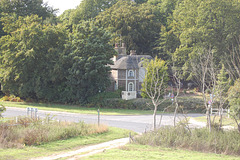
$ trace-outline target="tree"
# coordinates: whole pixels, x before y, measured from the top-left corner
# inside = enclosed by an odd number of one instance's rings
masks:
[[[240,79],[237,79],[234,83],[234,85],[229,88],[228,93],[228,98],[230,106],[230,114],[231,116],[235,121],[238,127],[239,133],[240,131],[240,123],[238,122],[240,118]]]
[[[153,128],[156,129],[156,116],[157,110],[159,105],[164,101],[163,96],[164,91],[167,86],[168,78],[168,71],[167,73],[168,68],[164,60],[159,59],[156,57],[155,59],[150,61],[150,63],[148,60],[144,60],[143,65],[146,70],[146,73],[145,78],[142,84],[142,96],[145,98],[150,98],[154,107],[153,120]]]
[[[81,103],[87,101],[89,97],[103,91],[107,88],[110,83],[109,76],[110,67],[106,65],[113,63],[110,59],[115,53],[115,52],[112,46],[109,42],[111,38],[110,34],[103,29],[98,27],[92,22],[84,22],[74,27],[68,43],[66,49],[65,58],[63,66],[67,67],[66,83],[66,87],[64,91],[65,94],[68,99],[67,102],[76,102]]]
[[[55,19],[55,12],[58,11],[49,6],[48,5],[47,3],[43,3],[43,0],[1,0],[0,3],[0,13],[4,13],[4,15],[9,14],[15,14],[17,18],[19,16],[21,16],[22,17],[34,15],[39,15],[37,16],[42,17],[42,20],[44,20],[51,17],[53,18],[54,17]],[[2,22],[0,20],[0,37],[6,35],[2,28],[3,28]],[[4,16],[0,14],[0,18],[2,18]]]
[[[78,24],[83,20],[90,20],[96,17],[99,13],[103,12],[107,9],[109,8],[117,2],[117,0],[83,0],[79,5],[72,13],[71,17],[70,17],[72,24]]]
[[[208,49],[203,49],[199,48],[196,52],[198,54],[190,55],[195,57],[191,57],[191,61],[190,62],[192,75],[191,75],[194,79],[194,80],[200,87],[204,103],[205,108],[206,110],[207,126],[209,129],[210,132],[211,130],[211,118],[210,111],[213,100],[214,102],[214,97],[210,98],[210,104],[209,102],[207,92],[208,90],[212,95],[215,93],[217,76],[216,73],[217,73],[217,69],[214,62],[214,51],[213,51],[210,46]]]
[[[197,0],[184,0],[180,1],[173,13],[173,22],[172,24],[175,35],[177,35],[180,40],[181,44],[176,52],[181,52],[185,54],[189,58],[194,57],[189,55],[197,53],[193,53],[199,49],[197,48],[208,49],[209,48],[215,52],[214,58],[217,60],[213,63],[219,64],[219,62],[225,63],[225,59],[224,52],[226,52],[228,47],[232,46],[232,44],[236,44],[236,38],[240,34],[239,25],[239,11],[240,2],[233,0],[228,1],[220,0],[211,0],[207,1]],[[187,64],[189,59],[184,62]]]
[[[56,11],[56,10],[49,6],[48,5],[47,3],[43,3],[43,0],[1,0],[0,3],[0,8],[1,12],[7,13],[9,14],[14,13],[18,16],[22,16],[22,17],[34,15],[34,14],[40,16],[38,17],[42,17],[43,20],[54,15]]]
[[[23,98],[31,98],[37,100],[45,100],[52,101],[57,97],[58,82],[63,78],[57,73],[58,69],[57,70],[59,56],[64,50],[64,45],[67,38],[66,30],[63,26],[59,25],[58,26],[42,24],[42,19],[35,15],[24,17],[11,16],[9,15],[3,19],[4,30],[8,35],[1,37],[0,42],[1,46],[0,55],[0,83],[2,84],[4,93],[10,93]]]
[[[120,0],[114,5],[106,11],[100,13],[96,18],[96,22],[101,26],[105,28],[113,34],[114,36],[112,40],[113,43],[117,42],[122,41],[126,44],[128,52],[133,49],[138,51],[136,52],[140,54],[146,53],[150,54],[155,51],[152,50],[155,45],[155,41],[158,39],[159,33],[161,29],[161,24],[157,8],[153,5],[146,3],[141,4],[137,4],[131,1],[126,1]]]
[[[224,64],[222,64],[222,67],[218,75],[217,74],[216,88],[214,93],[215,99],[214,97],[215,101],[216,102],[213,102],[218,104],[219,115],[220,113],[219,128],[223,127],[222,126],[222,112],[223,108],[226,103],[228,99],[228,97],[227,93],[230,86],[230,78],[228,78],[228,73],[226,71]]]

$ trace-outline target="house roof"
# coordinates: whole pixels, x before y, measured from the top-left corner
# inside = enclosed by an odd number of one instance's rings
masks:
[[[113,63],[115,64],[110,66],[112,69],[138,69],[140,64],[139,64],[142,60],[144,58],[148,59],[152,59],[153,58],[149,55],[127,55],[123,57],[122,57]]]

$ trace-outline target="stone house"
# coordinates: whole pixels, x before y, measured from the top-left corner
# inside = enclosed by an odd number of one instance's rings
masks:
[[[110,90],[114,91],[115,90],[120,89],[124,90],[122,92],[122,98],[126,100],[131,99],[137,98],[141,93],[141,85],[145,76],[145,69],[143,68],[141,63],[143,58],[147,59],[151,59],[153,58],[149,55],[137,55],[135,50],[131,50],[129,55],[127,55],[126,50],[124,43],[123,42],[122,46],[115,45],[115,50],[116,50],[118,54],[112,58],[112,59],[114,63],[113,65],[110,65],[111,69],[111,85]]]

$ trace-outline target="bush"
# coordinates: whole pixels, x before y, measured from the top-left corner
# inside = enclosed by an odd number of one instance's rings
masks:
[[[181,148],[205,152],[223,153],[226,154],[240,155],[240,134],[236,131],[235,130],[229,131],[222,131],[212,130],[212,132],[209,132],[209,130],[205,128],[188,130],[187,128],[182,126],[177,126],[179,127],[163,127],[155,131],[145,133],[140,137],[136,138],[136,143],[147,145],[168,147]]]
[[[6,109],[4,105],[0,104],[0,118],[3,116],[1,115],[5,110],[6,112]]]
[[[33,145],[37,145],[48,142],[66,139],[79,136],[85,136],[93,134],[98,134],[103,133],[108,131],[108,127],[104,125],[97,126],[97,125],[86,124],[83,122],[75,123],[65,122],[49,121],[51,122],[33,119],[26,117],[19,117],[17,125],[14,121],[8,121],[0,124],[0,148],[12,148],[16,147],[20,148],[26,145],[30,146]]]
[[[0,99],[4,101],[18,102],[23,102],[23,100],[19,97],[17,97],[13,95],[8,96],[6,95]]]
[[[102,108],[119,109],[146,110],[150,110],[154,108],[150,99],[139,98],[130,100],[124,100],[120,98],[106,98],[93,102],[89,103],[85,106],[92,108],[90,107]],[[180,97],[178,98],[179,106],[182,106],[184,109],[184,111],[193,112],[201,112],[206,108],[203,106],[203,102],[202,99],[198,98],[188,97]],[[168,99],[159,105],[158,109],[159,111],[163,111],[167,106],[169,108],[165,111],[168,112],[173,112],[175,108],[175,107],[170,99]]]

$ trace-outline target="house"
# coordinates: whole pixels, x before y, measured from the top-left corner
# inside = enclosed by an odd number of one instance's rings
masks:
[[[115,50],[116,50],[118,54],[112,58],[114,65],[110,65],[111,69],[111,83],[112,81],[111,90],[123,89],[122,90],[122,98],[126,100],[137,98],[141,93],[141,85],[145,76],[145,70],[142,65],[142,62],[141,64],[143,58],[147,59],[151,59],[153,58],[149,55],[137,55],[135,50],[131,50],[129,55],[127,55],[126,50],[124,43],[120,46],[119,47],[117,43],[115,46]]]

